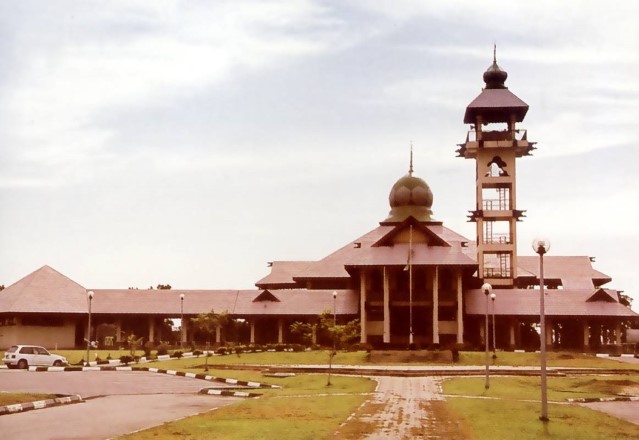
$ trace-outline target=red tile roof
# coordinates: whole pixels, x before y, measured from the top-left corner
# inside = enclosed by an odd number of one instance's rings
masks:
[[[601,316],[639,318],[639,315],[617,301],[602,300],[596,301],[588,301],[595,293],[594,289],[587,290],[581,289],[546,289],[547,294],[544,299],[545,307],[545,315],[550,316]],[[494,290],[496,294],[495,305],[495,315],[526,316],[540,316],[540,290],[528,289],[500,289]],[[464,293],[465,310],[468,315],[486,315],[486,296],[481,290],[471,290]],[[609,298],[617,298],[616,291],[605,290]],[[492,314],[492,304],[489,310]]]
[[[561,279],[563,287],[567,289],[593,289],[595,285],[599,286],[611,280],[609,276],[592,268],[592,263],[589,257],[585,256],[544,256],[544,277],[550,279]],[[539,256],[518,256],[517,261],[518,268],[517,277],[539,277]]]
[[[295,275],[304,271],[313,262],[305,261],[276,261],[271,263],[271,272],[254,284],[259,288],[291,288],[296,286],[298,284],[292,279]]]
[[[87,296],[87,290],[83,287],[50,267],[45,265],[11,285],[0,291],[0,311],[19,313],[25,312],[46,313],[86,313],[88,309]]]

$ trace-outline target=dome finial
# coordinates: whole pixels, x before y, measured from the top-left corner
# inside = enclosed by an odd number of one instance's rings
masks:
[[[413,173],[413,145],[411,140],[410,145],[410,156],[409,173],[408,173],[411,177]]]
[[[493,52],[493,62],[491,66],[487,69],[483,76],[484,81],[487,89],[502,89],[506,88],[504,83],[508,76],[507,72],[503,70],[497,65],[496,58],[496,43],[494,43]]]

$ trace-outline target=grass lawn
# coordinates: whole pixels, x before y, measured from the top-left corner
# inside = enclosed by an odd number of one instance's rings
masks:
[[[23,393],[10,393],[0,392],[0,406],[3,406],[31,402],[44,400],[56,398],[57,396],[53,394],[45,394]]]
[[[210,365],[228,365],[232,366],[245,364],[264,365],[305,365],[328,364],[328,349],[304,352],[273,352],[243,353],[239,356],[232,354],[220,356],[216,355],[210,356],[208,361]],[[597,368],[639,370],[639,365],[621,362],[604,358],[600,358],[589,354],[558,352],[548,352],[548,367]],[[490,359],[491,365],[506,366],[539,366],[539,353],[533,353],[497,352],[497,359]],[[455,365],[459,366],[484,365],[485,359],[485,352],[460,352],[460,359],[458,363],[446,362],[413,362],[409,365]],[[368,361],[368,353],[361,351],[354,352],[338,352],[333,359],[333,364],[348,365],[376,365]],[[96,359],[96,354],[103,360],[110,355],[112,359],[117,359],[121,356],[130,354],[128,350],[119,350],[91,350],[90,355],[92,361]],[[78,364],[86,355],[86,350],[58,350],[54,352],[68,358],[70,364]],[[393,356],[386,357],[387,365],[404,365],[405,363],[393,361]],[[143,355],[143,350],[137,350],[136,355]],[[204,358],[200,356],[200,361],[204,363]]]
[[[188,439],[212,438],[219,439],[240,439],[275,438],[279,440],[316,439],[328,438],[350,414],[366,400],[366,394],[374,390],[375,382],[364,378],[333,376],[331,380],[332,386],[326,387],[327,375],[302,375],[276,379],[270,378],[269,383],[276,383],[285,387],[280,390],[259,390],[264,395],[258,399],[247,399],[211,412],[187,418],[123,437],[138,440],[178,437]],[[224,376],[264,381],[259,372],[247,371],[223,370]],[[189,360],[181,360],[172,362],[185,362]],[[202,372],[201,368],[192,371]],[[218,372],[210,370],[211,375]]]
[[[635,395],[639,394],[639,374],[619,376],[589,376],[567,377],[547,377],[548,400],[563,402],[570,398],[593,398],[617,396],[631,394]],[[443,384],[443,393],[448,394],[496,398],[509,400],[540,400],[540,377],[491,377],[489,390],[485,390],[485,381],[483,377],[447,379]]]
[[[484,378],[459,378],[448,380],[443,383],[443,393],[461,396],[446,398],[448,407],[459,415],[470,428],[476,439],[566,439],[636,439],[639,435],[639,430],[637,426],[593,410],[575,405],[561,404],[568,398],[600,397],[620,395],[631,389],[639,390],[639,375],[621,376],[588,376],[560,378],[548,377],[549,423],[544,424],[538,420],[540,413],[539,378],[509,377],[491,377],[490,390],[484,390]],[[462,396],[489,397],[481,399]]]

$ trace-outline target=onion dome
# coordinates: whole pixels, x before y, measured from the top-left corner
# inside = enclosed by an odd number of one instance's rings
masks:
[[[507,72],[500,69],[496,62],[496,46],[494,50],[494,55],[493,64],[484,72],[483,77],[484,81],[486,84],[486,89],[501,89],[506,88],[505,83],[508,76]]]
[[[413,176],[412,171],[412,160],[411,167],[408,174],[400,178],[393,186],[389,195],[389,201],[391,209],[388,218],[382,223],[398,223],[403,221],[412,216],[417,220],[421,222],[426,222],[431,220],[432,211],[433,195],[428,185],[423,179]]]

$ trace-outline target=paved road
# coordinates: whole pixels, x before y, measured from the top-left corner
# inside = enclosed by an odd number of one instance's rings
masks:
[[[46,393],[77,394],[90,399],[82,403],[2,416],[0,420],[0,431],[5,439],[40,439],[44,440],[73,439],[105,439],[207,411],[236,402],[237,398],[221,397],[195,394],[202,388],[211,384],[203,380],[146,372],[31,372],[15,370],[0,370],[0,390]]]

